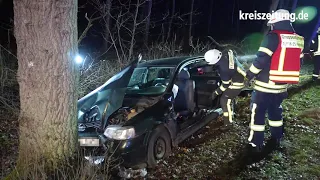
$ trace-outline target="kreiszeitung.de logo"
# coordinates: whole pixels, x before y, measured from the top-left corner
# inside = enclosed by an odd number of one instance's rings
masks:
[[[239,19],[242,20],[270,20],[275,18],[279,18],[290,19],[291,22],[293,22],[297,20],[308,20],[308,13],[305,13],[302,11],[297,14],[295,13],[291,13],[287,14],[279,13],[272,11],[272,13],[260,13],[255,10],[255,11],[250,13],[246,12],[242,12],[242,10],[240,10],[239,13]]]

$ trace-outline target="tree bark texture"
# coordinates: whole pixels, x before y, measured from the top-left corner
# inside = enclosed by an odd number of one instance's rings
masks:
[[[49,167],[55,167],[66,158],[72,157],[77,144],[77,129],[76,114],[77,92],[76,87],[78,79],[78,70],[74,58],[78,51],[77,44],[77,10],[78,4],[77,0],[47,0],[43,1],[31,0],[14,0],[14,31],[17,44],[18,70],[18,80],[20,88],[20,93],[21,111],[19,119],[20,132],[19,147],[18,168],[27,168],[30,163],[36,163],[35,160],[41,158]]]

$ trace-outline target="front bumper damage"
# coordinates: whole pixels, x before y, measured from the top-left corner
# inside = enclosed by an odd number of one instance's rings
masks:
[[[146,167],[147,147],[148,146],[144,145],[145,135],[142,135],[130,140],[123,140],[121,141],[109,139],[100,134],[99,138],[99,142],[100,142],[98,147],[92,147],[86,146],[82,147],[85,152],[85,158],[91,165],[95,166],[99,166],[105,163],[109,163],[107,157],[111,155],[115,159],[119,160],[119,165],[115,168],[119,177],[124,178],[145,177],[147,173]]]
[[[120,166],[120,164],[117,169],[118,170],[117,175],[118,176],[122,178],[128,179],[133,178],[144,177],[147,175],[147,171],[146,168],[139,169],[125,168],[124,166]],[[101,165],[104,161],[105,163],[105,156],[85,156],[85,158],[91,165],[96,166]]]

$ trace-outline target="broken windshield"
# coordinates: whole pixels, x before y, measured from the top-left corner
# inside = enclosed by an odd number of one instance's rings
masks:
[[[151,95],[159,95],[165,92],[173,75],[175,67],[138,67],[140,68],[135,68],[128,84],[127,90],[126,93],[128,95],[132,94]]]

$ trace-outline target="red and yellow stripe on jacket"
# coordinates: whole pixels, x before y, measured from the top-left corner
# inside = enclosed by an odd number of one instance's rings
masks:
[[[278,46],[276,50],[272,55],[270,70],[270,74],[269,79],[274,82],[281,83],[295,84],[299,83],[300,63],[300,56],[304,47],[304,38],[294,33],[286,31],[274,30],[273,32],[277,34],[279,38],[279,42]]]

